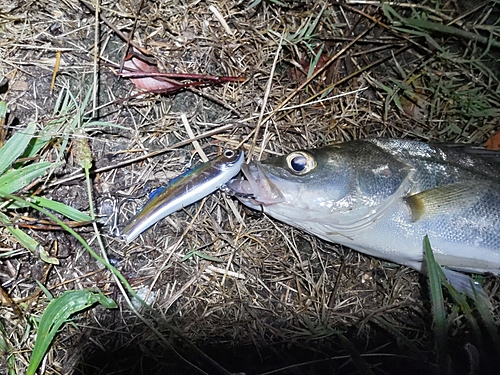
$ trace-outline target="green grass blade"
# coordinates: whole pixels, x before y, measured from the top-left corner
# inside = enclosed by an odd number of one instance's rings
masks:
[[[108,122],[100,121],[93,121],[91,122],[85,123],[84,126],[87,131],[91,129],[87,129],[89,128],[96,127],[105,127],[107,126],[120,129],[123,130],[129,130],[129,127],[124,126]]]
[[[441,276],[439,266],[435,260],[428,236],[424,236],[424,247],[427,265],[427,270],[429,279],[432,305],[435,328],[441,332],[440,335],[445,336],[446,328],[446,322],[444,304],[444,300],[441,285]]]
[[[5,362],[7,366],[7,370],[6,374],[11,375],[16,375],[15,366],[15,359],[12,348],[8,340],[8,335],[3,324],[0,319],[0,357],[5,358]],[[0,110],[1,112],[1,107]]]
[[[59,130],[61,124],[54,120],[46,125],[40,132],[38,132],[36,136],[32,138],[24,153],[23,152],[22,157],[26,158],[30,158],[36,156],[39,151],[47,144],[52,140]]]
[[[324,45],[321,45],[319,49],[316,54],[313,49],[312,52],[314,56],[312,63],[309,65],[309,69],[307,74],[307,78],[311,77],[311,76],[316,68],[320,58],[321,58],[322,52],[323,54]]]
[[[13,164],[18,157],[22,154],[31,140],[36,130],[36,123],[30,123],[26,129],[16,132],[0,149],[0,174],[2,174],[9,166]]]
[[[45,209],[31,202],[19,197],[10,194],[5,196],[0,190],[0,197],[12,200],[19,204],[29,206],[37,210],[51,219],[61,226],[66,231],[74,237],[89,253],[92,257],[102,264],[114,274],[120,281],[131,295],[133,297],[142,301],[143,306],[149,307],[143,300],[139,298],[127,280],[116,268],[103,258],[96,253],[79,234],[53,214]]]
[[[84,110],[87,106],[92,94],[92,90],[89,90],[86,95],[83,101],[79,106],[75,98],[73,98],[74,102],[76,108],[78,108],[77,112],[77,116],[74,117],[79,117],[80,121],[82,121],[84,116]],[[81,126],[84,124],[80,123],[79,125]]]
[[[59,213],[72,220],[82,222],[92,221],[92,218],[88,215],[74,208],[63,203],[51,200],[46,198],[40,197],[31,197],[32,201],[37,205],[44,208],[47,208],[58,213]]]
[[[492,313],[492,309],[487,304],[480,302],[483,300],[478,297],[476,289],[472,283],[470,283],[476,296],[476,307],[486,327],[486,329],[492,341],[495,348],[494,347],[496,353],[500,353],[500,336],[499,336],[497,324],[494,317]]]
[[[447,330],[446,315],[444,305],[444,301],[441,283],[444,277],[440,268],[440,265],[436,263],[428,236],[424,236],[424,248],[428,274],[431,298],[433,321],[433,329],[436,340],[435,344],[440,370],[446,371],[447,365],[447,335],[446,337]]]
[[[386,18],[390,20],[391,23],[394,23],[396,19],[401,22],[402,22],[403,19],[390,5],[382,3],[382,10]]]
[[[306,38],[309,39],[313,37],[314,30],[315,30],[321,18],[326,7],[326,3],[325,3],[319,13],[316,17],[313,22],[307,30],[307,31],[305,35]]]
[[[55,298],[54,297],[50,291],[38,280],[35,280],[38,285],[42,291],[48,299],[50,301],[51,301]]]
[[[63,102],[68,100],[68,95],[66,94],[67,88],[63,88],[59,93],[58,97],[54,106],[54,110],[52,116],[54,118],[58,116],[61,109],[62,108],[66,108],[68,104],[63,104]]]
[[[60,263],[58,258],[54,257],[53,257],[47,252],[43,246],[39,246],[38,250],[38,254],[41,260],[48,264],[59,265]]]
[[[43,176],[47,170],[52,167],[55,167],[59,164],[55,164],[48,162],[41,162],[21,167],[23,168],[9,170],[0,176],[0,191],[5,194],[10,194],[20,190],[31,183],[34,179]]]
[[[472,329],[472,332],[479,341],[482,333],[481,332],[477,321],[473,315],[472,309],[467,301],[466,296],[455,289],[449,282],[445,280],[443,284],[447,289],[449,293],[455,302],[460,308],[460,309],[468,321]]]
[[[219,258],[211,256],[200,251],[195,250],[188,252],[181,260],[181,262],[183,262],[191,258],[192,257],[196,256],[202,259],[215,262],[221,262],[223,261]]]
[[[59,265],[59,261],[57,258],[50,256],[50,255],[41,244],[22,230],[16,227],[4,213],[0,212],[0,221],[5,225],[7,229],[18,241],[21,245],[33,253],[39,255],[40,259],[45,262],[50,264]]]
[[[31,356],[29,365],[26,375],[34,375],[37,369],[54,338],[58,330],[67,320],[73,314],[88,308],[97,303],[101,304],[107,308],[116,308],[117,306],[115,302],[100,292],[96,292],[88,290],[79,290],[75,291],[68,291],[64,293],[58,298],[51,301],[43,313],[38,329],[35,345]]]
[[[493,38],[492,37],[488,38],[481,35],[452,26],[445,25],[425,20],[419,19],[413,19],[405,18],[401,21],[407,25],[419,29],[432,32],[438,32],[444,34],[448,34],[465,38],[471,40],[479,42],[485,44],[492,45],[496,47],[500,47],[500,42]]]
[[[247,11],[259,5],[262,1],[263,0],[254,0],[250,5],[249,4],[245,10],[246,11]],[[242,1],[240,1],[238,5],[242,3]]]
[[[0,213],[0,222],[5,225],[7,230],[17,239],[22,246],[34,253],[37,251],[40,245],[38,242],[23,231],[12,224],[8,216],[1,212]]]

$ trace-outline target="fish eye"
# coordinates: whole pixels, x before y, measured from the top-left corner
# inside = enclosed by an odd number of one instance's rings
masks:
[[[314,158],[309,154],[305,152],[298,151],[292,153],[288,155],[286,159],[289,170],[293,173],[298,175],[302,175],[307,173],[315,168],[317,164]]]
[[[290,161],[290,167],[296,172],[301,172],[306,168],[307,164],[307,159],[303,156],[301,155],[293,157]]]

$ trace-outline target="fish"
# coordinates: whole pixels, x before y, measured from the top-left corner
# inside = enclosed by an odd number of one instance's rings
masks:
[[[365,254],[410,267],[425,274],[426,268],[423,241],[426,234],[430,240],[436,261],[441,265],[448,280],[456,289],[470,296],[474,296],[474,289],[481,290],[479,284],[461,272],[500,275],[500,164],[482,156],[480,152],[466,152],[460,148],[411,140],[374,138],[356,140],[308,150],[298,150],[281,157],[272,157],[262,162],[254,161],[242,166],[243,175],[230,180],[225,187],[245,205],[329,242],[340,244]]]
[[[215,191],[239,173],[244,160],[244,152],[240,151],[226,150],[223,154],[184,173],[171,180],[167,186],[158,189],[154,192],[141,210],[134,216],[130,220],[123,229],[121,236],[129,243],[154,224],[172,213],[181,209],[201,199]]]

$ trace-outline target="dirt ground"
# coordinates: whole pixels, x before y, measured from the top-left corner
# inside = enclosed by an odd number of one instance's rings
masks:
[[[117,310],[98,306],[76,315],[59,332],[40,369],[43,374],[317,374],[348,373],[377,374],[439,372],[427,278],[408,268],[375,259],[318,239],[243,206],[219,191],[163,220],[128,245],[115,234],[146,201],[150,191],[202,161],[201,152],[211,159],[227,148],[239,147],[261,159],[295,150],[366,137],[395,137],[429,141],[482,144],[500,129],[500,46],[498,2],[422,2],[386,5],[364,1],[220,1],[138,0],[102,1],[52,0],[28,1],[5,0],[0,8],[0,99],[8,104],[9,114],[0,133],[2,143],[33,120],[40,131],[57,120],[50,144],[40,152],[39,159],[63,162],[29,191],[89,213],[89,196],[75,144],[84,139],[92,150],[91,193],[100,224],[98,236],[91,224],[74,228],[100,254],[99,236],[109,260],[152,309],[131,305],[114,277],[75,238],[32,209],[9,213],[22,230],[38,240],[60,264],[52,266],[21,246],[5,229],[0,228],[1,325],[15,359],[15,372],[0,356],[0,374],[24,374],[34,345],[37,322],[49,302],[39,284],[57,297],[67,290],[96,289],[117,301]],[[449,373],[494,374],[499,363],[498,350],[481,325],[479,338],[461,311],[446,294]],[[147,81],[120,76],[125,63],[143,61],[144,73],[175,73],[166,82],[163,76]],[[500,307],[499,278],[486,275],[480,279],[492,302],[496,318]],[[192,74],[210,76],[210,85],[175,86],[199,81]],[[430,28],[422,20],[449,27]],[[112,211],[120,209],[117,223]]]

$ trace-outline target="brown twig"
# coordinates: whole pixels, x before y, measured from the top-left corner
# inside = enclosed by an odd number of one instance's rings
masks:
[[[97,169],[91,172],[93,175],[115,169],[124,167],[134,163],[142,161],[147,159],[153,157],[160,155],[191,143],[196,140],[199,140],[220,133],[238,126],[238,124],[228,124],[204,133],[191,139],[185,140],[163,149],[155,151],[139,157],[121,162],[120,163]],[[84,173],[79,173],[75,175],[46,185],[47,189],[48,188],[56,186],[78,179],[86,177]]]
[[[294,97],[300,92],[313,80],[322,73],[335,61],[347,51],[359,40],[365,36],[377,23],[374,23],[350,42],[336,54],[328,60],[328,62],[315,72],[298,87],[285,99],[261,122],[264,123],[268,121],[272,117]]]
[[[127,42],[135,48],[145,55],[151,55],[148,51],[148,50],[143,48],[132,40],[128,41],[129,37],[118,29],[101,13],[99,13],[99,18],[120,37],[123,41]],[[80,0],[80,2],[84,5],[93,13],[95,13],[95,10],[91,3],[85,0]]]

